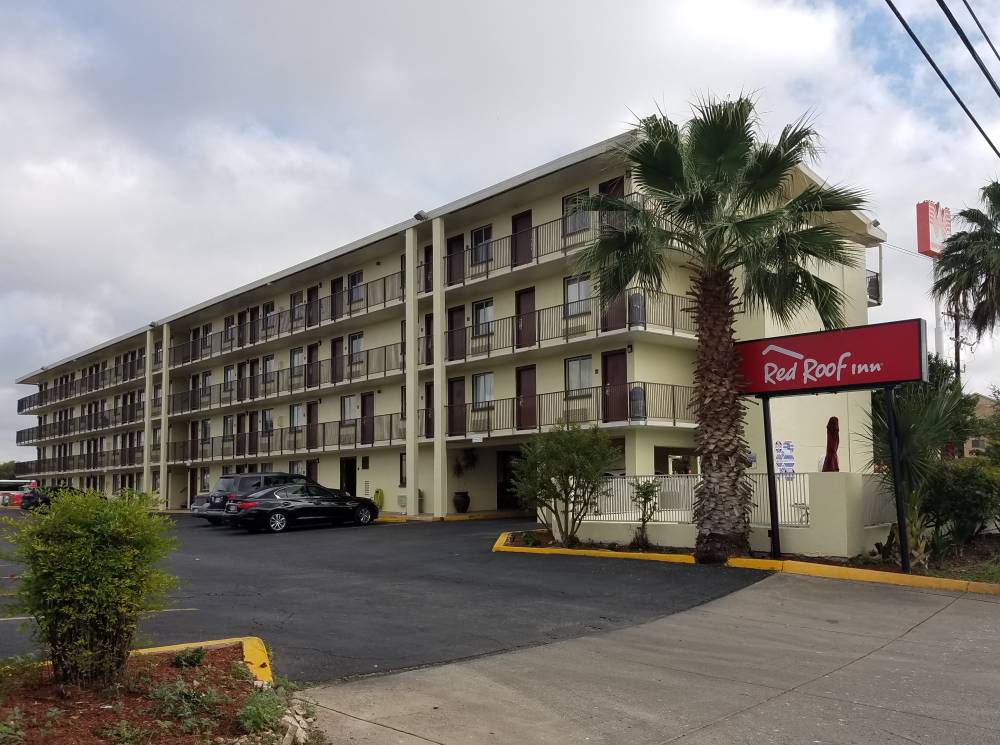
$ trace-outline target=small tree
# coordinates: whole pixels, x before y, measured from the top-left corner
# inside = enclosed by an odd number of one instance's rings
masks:
[[[577,541],[576,536],[583,519],[592,512],[599,498],[605,491],[606,471],[614,465],[621,455],[604,432],[598,428],[583,429],[576,425],[567,426],[560,424],[548,432],[541,434],[522,446],[521,457],[514,462],[514,490],[526,508],[539,511],[557,539],[564,545],[574,545]]]
[[[631,483],[632,489],[631,500],[639,511],[639,523],[633,543],[636,547],[644,549],[649,548],[650,544],[647,531],[647,525],[652,518],[659,505],[659,484],[654,480],[643,481],[635,480]]]
[[[48,648],[55,678],[62,683],[102,688],[120,683],[141,613],[158,608],[174,580],[156,566],[175,546],[169,519],[151,514],[149,495],[130,494],[128,499],[106,499],[96,491],[55,493],[49,510],[29,513],[23,520],[3,519],[7,538],[14,547],[13,558],[22,565],[15,603],[16,609],[35,617],[35,637]]]
[[[948,547],[960,551],[1000,515],[1000,472],[980,459],[967,459],[936,462],[929,471],[922,487],[921,512],[937,535],[944,535]]]

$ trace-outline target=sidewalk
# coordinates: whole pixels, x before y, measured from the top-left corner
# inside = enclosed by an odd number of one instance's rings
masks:
[[[450,745],[560,743],[727,745],[734,743],[940,744],[945,745],[1000,743],[1000,598],[882,586],[776,574],[766,580],[708,604],[640,626],[452,664],[319,687],[305,692],[320,705],[319,720],[334,743],[377,745]]]

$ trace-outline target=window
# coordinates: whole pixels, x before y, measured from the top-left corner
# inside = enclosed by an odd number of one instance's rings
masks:
[[[247,473],[257,473],[257,465],[253,463],[251,463],[247,465]],[[258,486],[260,485],[258,481]]]
[[[273,463],[269,462],[262,462],[260,465],[260,471],[264,473],[271,472],[273,469]]]
[[[160,447],[161,441],[161,427],[154,427],[152,430],[152,447],[156,448]]]
[[[272,432],[274,428],[273,419],[273,409],[265,409],[260,411],[261,432]]]
[[[405,487],[407,483],[406,476],[406,453],[404,451],[399,454],[399,487]]]
[[[590,313],[591,309],[592,285],[589,275],[581,275],[564,279],[564,316],[568,317]]]
[[[293,404],[289,406],[289,428],[299,428],[304,422],[304,408],[302,404]]]
[[[349,295],[349,303],[363,302],[364,298],[363,272],[359,271],[348,274],[347,280]]]
[[[152,489],[154,492],[158,492],[160,487],[160,473],[158,469],[151,471],[152,481]]]
[[[230,343],[235,339],[235,330],[236,320],[234,315],[229,315],[224,318],[224,324],[223,337],[225,342]]]
[[[304,364],[304,351],[302,347],[298,347],[290,350],[289,357],[289,362],[293,375],[301,373],[301,369]]]
[[[306,471],[305,462],[304,460],[296,460],[292,461],[290,460],[288,464],[288,472],[292,474],[305,475]]]
[[[348,336],[348,348],[350,359],[349,364],[358,365],[364,363],[364,340],[363,333],[355,333]]]
[[[582,201],[586,199],[590,193],[585,189],[563,197],[562,201],[563,217],[563,235],[569,235],[586,230],[590,227],[590,213],[583,208]]]
[[[202,442],[207,444],[211,439],[211,419],[203,419],[200,423],[200,435]]]
[[[492,404],[494,393],[494,373],[488,372],[479,374],[473,375],[472,379],[473,399],[473,408],[489,408]]]
[[[209,389],[211,385],[211,371],[206,371],[201,374],[201,386],[203,394],[207,394]]]
[[[233,383],[235,380],[235,368],[232,364],[224,368],[223,386],[223,390],[228,392],[233,389]]]
[[[303,303],[303,294],[300,290],[290,294],[290,306],[292,321],[294,322],[303,320],[305,313],[305,307]]]
[[[400,418],[405,420],[406,416],[407,405],[406,396],[406,386],[402,384],[400,391]]]
[[[210,487],[209,472],[209,468],[205,467],[201,467],[199,475],[199,491],[204,493],[209,491]]]
[[[494,318],[494,307],[492,298],[474,302],[472,308],[473,330],[473,334],[477,336],[482,336],[492,333],[492,329],[491,324]]]
[[[222,475],[228,475],[232,473],[234,468],[230,465],[225,465],[223,466],[222,467]]]
[[[263,356],[262,361],[262,369],[265,383],[273,383],[275,375],[274,360],[274,354]]]
[[[158,383],[154,385],[153,396],[153,402],[155,407],[160,407],[162,403],[162,384]]]
[[[592,386],[592,360],[590,356],[565,359],[565,388],[567,396],[585,395]]]
[[[490,242],[492,238],[492,225],[487,225],[471,230],[471,237],[472,248],[471,255],[471,265],[480,264],[488,262],[491,257],[491,249]]]
[[[276,325],[275,305],[273,301],[269,301],[262,304],[261,311],[263,318],[263,324],[265,331],[273,331]]]
[[[230,440],[234,433],[234,415],[227,415],[222,418],[223,432],[223,440]]]
[[[370,456],[364,455],[361,459],[361,470],[368,470],[370,465]]]
[[[154,344],[154,364],[161,364],[163,359],[163,341],[156,341]]]
[[[360,396],[354,394],[352,395],[346,395],[341,397],[341,421],[353,420],[360,417]]]

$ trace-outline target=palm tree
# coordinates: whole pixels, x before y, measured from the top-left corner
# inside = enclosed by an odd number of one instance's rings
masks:
[[[582,251],[581,270],[589,272],[602,303],[611,303],[630,287],[659,292],[678,257],[691,274],[690,295],[698,333],[694,378],[696,419],[695,444],[702,463],[702,478],[697,488],[694,516],[698,531],[695,556],[702,562],[723,562],[730,554],[748,552],[751,491],[744,474],[748,465],[741,386],[734,343],[734,322],[739,303],[748,311],[769,312],[779,321],[787,323],[804,311],[815,310],[825,328],[844,326],[843,291],[815,273],[820,266],[856,266],[863,257],[832,219],[834,214],[863,208],[865,199],[858,190],[811,184],[792,196],[791,182],[799,167],[816,155],[818,135],[804,118],[785,127],[774,144],[761,138],[753,99],[742,96],[734,100],[707,100],[693,107],[693,118],[680,127],[660,112],[641,120],[619,152],[642,196],[619,198],[595,195],[585,206],[603,213],[599,237]]]
[[[959,212],[958,217],[970,226],[969,230],[957,232],[946,239],[944,248],[935,263],[935,280],[932,287],[932,294],[947,303],[956,323],[956,374],[960,375],[959,354],[961,339],[959,331],[960,319],[967,318],[976,334],[977,341],[1000,325],[1000,183],[994,180],[981,189],[981,199],[985,206],[985,211],[972,207]]]

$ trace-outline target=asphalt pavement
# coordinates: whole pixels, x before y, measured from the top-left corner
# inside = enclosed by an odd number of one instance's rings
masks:
[[[481,521],[314,527],[273,535],[210,526],[203,520],[182,516],[175,519],[179,545],[167,568],[181,580],[167,610],[141,623],[142,643],[167,644],[244,635],[260,635],[272,649],[277,672],[302,681],[327,681],[461,660],[636,625],[705,603],[756,582],[766,575],[754,571],[635,561],[491,553],[491,548],[499,532],[533,526],[527,521]],[[0,657],[33,650],[28,622],[0,621]],[[17,566],[0,566],[1,575],[17,574]],[[17,580],[5,579],[7,593]]]

